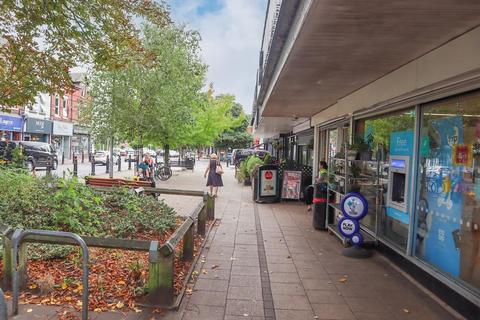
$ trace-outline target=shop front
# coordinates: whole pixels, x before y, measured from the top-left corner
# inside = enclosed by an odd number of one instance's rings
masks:
[[[19,116],[0,114],[0,140],[5,141],[20,141],[22,138],[23,118]]]
[[[60,159],[63,155],[65,159],[71,159],[71,139],[73,135],[73,124],[68,122],[54,121],[53,124],[53,129],[52,142],[57,151],[57,155]]]
[[[328,125],[318,126],[318,161],[328,159],[330,216],[328,222],[332,230],[336,229],[336,223],[341,216],[338,206],[345,195],[350,192],[361,192],[368,202],[369,212],[360,224],[364,237],[389,248],[429,274],[434,276],[442,283],[474,301],[480,299],[480,90],[453,95],[429,102],[424,102],[390,110],[386,107],[376,111],[355,112],[347,119]]]
[[[71,145],[72,152],[79,155],[83,154],[88,157],[89,152],[90,148],[90,128],[82,126],[77,125],[73,125],[73,133]]]
[[[30,118],[26,118],[24,134],[24,141],[34,141],[45,142],[50,143],[50,137],[52,133],[53,122],[49,120],[40,119],[34,118],[28,117]]]

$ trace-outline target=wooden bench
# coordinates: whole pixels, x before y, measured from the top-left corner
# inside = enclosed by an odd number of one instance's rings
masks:
[[[117,187],[140,188],[151,188],[152,186],[151,182],[147,181],[140,181],[130,180],[115,178],[111,179],[109,178],[102,178],[87,176],[85,179],[86,185],[97,187]]]

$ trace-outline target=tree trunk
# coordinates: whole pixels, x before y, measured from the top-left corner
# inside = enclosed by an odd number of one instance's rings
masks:
[[[164,162],[167,167],[169,164],[169,152],[170,148],[168,144],[165,144],[164,149]]]

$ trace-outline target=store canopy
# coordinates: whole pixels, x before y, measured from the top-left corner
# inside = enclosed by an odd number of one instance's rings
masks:
[[[327,108],[341,98],[472,29],[479,24],[480,8],[480,0],[412,0],[394,1],[374,0],[368,1],[348,0],[342,1],[324,0],[311,2],[311,7],[301,19],[295,39],[285,44],[282,54],[285,58],[276,65],[278,77],[274,76],[263,81],[262,86],[270,88],[263,101],[258,101],[261,115],[257,132],[274,132],[280,129],[290,128],[297,123]]]

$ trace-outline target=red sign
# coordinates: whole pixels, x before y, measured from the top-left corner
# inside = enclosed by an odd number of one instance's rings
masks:
[[[270,171],[265,171],[265,177],[267,180],[271,180],[273,176],[272,172]]]

